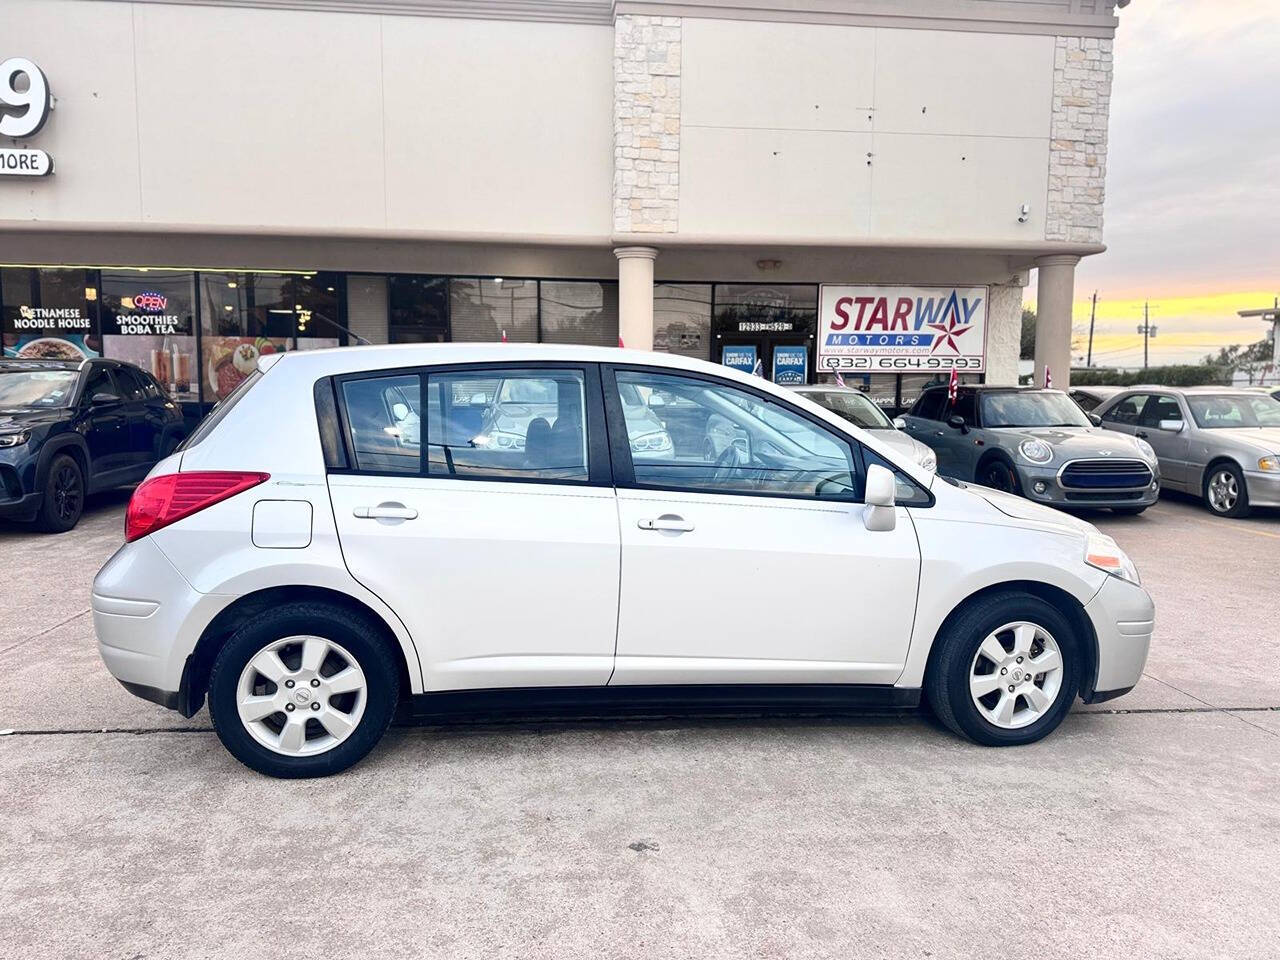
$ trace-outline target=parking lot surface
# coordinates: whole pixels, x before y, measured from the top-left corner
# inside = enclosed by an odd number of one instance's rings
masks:
[[[240,766],[219,745],[203,712],[190,720],[127,695],[98,661],[88,610],[88,585],[120,541],[125,494],[95,499],[78,530],[55,538],[0,524],[0,731],[0,864],[0,955],[18,957],[745,957],[1217,957],[1274,956],[1280,932],[1280,661],[1276,628],[1280,513],[1220,521],[1189,500],[1165,499],[1140,517],[1089,516],[1130,551],[1157,603],[1157,632],[1144,681],[1122,700],[1076,708],[1058,732],[1032,747],[996,751],[962,743],[919,714],[893,719],[734,718],[722,720],[399,727],[367,761],[340,777],[304,782],[271,781]]]

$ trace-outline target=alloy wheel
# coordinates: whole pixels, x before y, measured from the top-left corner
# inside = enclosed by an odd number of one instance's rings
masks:
[[[252,657],[241,672],[236,691],[236,706],[242,724],[255,740],[272,751],[287,756],[311,756],[327,752],[346,740],[359,725],[368,701],[368,682],[357,660],[342,645],[318,636],[290,636],[269,644]]]
[[[53,489],[54,508],[59,519],[64,522],[69,522],[78,517],[82,506],[83,492],[79,475],[76,469],[68,464],[64,464],[55,472]]]
[[[1228,513],[1235,507],[1239,499],[1239,487],[1235,476],[1231,471],[1223,469],[1215,473],[1210,480],[1208,487],[1208,497],[1210,506],[1216,513]]]
[[[1048,713],[1056,701],[1063,683],[1063,659],[1059,645],[1050,633],[1041,626],[1027,621],[1016,621],[1001,626],[986,636],[978,647],[970,666],[969,679],[970,694],[982,717],[1001,729],[1016,729],[1030,725]]]

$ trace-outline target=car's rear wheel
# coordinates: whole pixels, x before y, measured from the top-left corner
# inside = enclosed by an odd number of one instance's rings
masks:
[[[39,529],[49,532],[66,532],[75,527],[83,512],[85,497],[85,485],[83,472],[75,459],[67,454],[58,454],[52,460],[45,485],[43,500],[36,518],[36,524]]]
[[[1220,463],[1213,465],[1205,474],[1203,494],[1204,500],[1209,509],[1217,515],[1230,518],[1240,518],[1248,515],[1250,511],[1245,480],[1239,468],[1234,463]]]
[[[399,676],[393,657],[377,625],[339,606],[311,603],[290,603],[271,610],[238,628],[220,651],[210,677],[209,706],[214,728],[226,748],[245,765],[270,776],[294,778],[322,776],[345,770],[368,754],[382,737],[393,716],[399,690]]]
[[[975,600],[950,619],[938,637],[926,677],[925,694],[936,715],[951,730],[978,743],[995,746],[1019,745],[1035,742],[1054,730],[1063,720],[1078,692],[1081,663],[1081,642],[1070,622],[1057,608],[1041,598],[1027,593],[1000,593]]]

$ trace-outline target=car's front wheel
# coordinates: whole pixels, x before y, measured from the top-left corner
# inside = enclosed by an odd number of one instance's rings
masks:
[[[1021,496],[1021,488],[1017,473],[1012,464],[1002,458],[994,457],[985,462],[978,470],[976,479],[978,483],[996,490]]]
[[[367,755],[379,741],[392,720],[399,690],[399,676],[393,656],[376,625],[339,606],[301,602],[278,606],[244,624],[229,639],[215,660],[210,679],[209,708],[214,728],[227,750],[249,767],[267,775],[290,778],[323,776],[343,771]]]
[[[970,603],[950,619],[937,638],[925,682],[925,694],[935,714],[951,730],[977,743],[995,746],[1019,745],[1036,742],[1060,725],[1078,692],[1081,666],[1081,642],[1067,618],[1055,606],[1032,594],[1013,592],[988,595]]]
[[[36,525],[41,530],[58,533],[69,531],[76,526],[82,514],[85,500],[85,481],[83,472],[74,457],[64,453],[55,456],[50,465],[40,509],[36,517]]]
[[[1214,514],[1224,517],[1237,518],[1247,516],[1250,511],[1244,476],[1239,468],[1234,463],[1219,463],[1210,468],[1205,477],[1203,495],[1205,503]]]

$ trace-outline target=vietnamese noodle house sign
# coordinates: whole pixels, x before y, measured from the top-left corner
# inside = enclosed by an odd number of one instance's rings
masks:
[[[13,57],[0,62],[0,137],[20,139],[36,135],[46,123],[53,104],[48,81],[38,66],[30,60],[22,57]],[[31,148],[0,148],[0,176],[42,177],[53,173],[53,161],[45,151]]]
[[[820,288],[818,366],[819,371],[923,372],[957,370],[977,373],[985,370],[986,327],[988,287],[923,287],[827,284]]]

